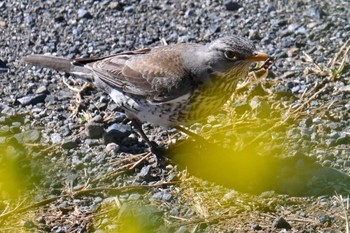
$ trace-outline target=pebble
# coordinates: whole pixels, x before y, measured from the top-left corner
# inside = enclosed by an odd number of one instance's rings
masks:
[[[84,9],[78,9],[78,17],[79,19],[83,18],[88,19],[92,19],[93,17],[90,12]]]
[[[40,138],[41,138],[41,134],[39,130],[34,129],[32,130],[28,130],[14,135],[18,142],[22,144],[27,143],[34,143],[39,142]]]
[[[131,134],[132,130],[131,126],[119,123],[115,123],[108,127],[105,134],[104,133],[103,137],[105,144],[107,144],[113,142],[119,144],[123,138],[127,137]]]
[[[46,95],[44,92],[43,94],[29,95],[22,97],[16,100],[24,106],[31,105],[35,105],[39,103],[44,103],[45,101]]]
[[[52,133],[50,139],[51,137],[51,142],[54,144],[60,144],[62,141],[63,140],[61,135],[58,133]]]
[[[106,146],[105,150],[107,154],[113,154],[111,155],[118,153],[120,150],[120,146],[118,144],[114,143],[108,143]]]
[[[279,217],[275,219],[273,223],[273,227],[279,229],[284,229],[288,230],[292,228],[290,224],[282,217]]]
[[[68,139],[66,137],[63,141],[61,146],[62,148],[67,150],[77,148],[79,145],[76,138],[72,138]]]
[[[89,122],[85,125],[85,131],[88,138],[95,139],[101,138],[104,132],[104,125],[103,123]]]
[[[0,73],[3,72],[7,72],[8,68],[6,62],[0,59]]]
[[[243,6],[237,1],[229,0],[224,0],[224,5],[226,9],[226,10],[231,11],[236,11]]]

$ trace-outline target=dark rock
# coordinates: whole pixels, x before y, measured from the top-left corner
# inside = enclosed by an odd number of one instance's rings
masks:
[[[273,223],[273,227],[275,228],[282,229],[280,228],[288,230],[292,228],[290,224],[282,217],[279,217],[275,219]]]
[[[0,59],[0,73],[3,72],[7,72],[8,68],[6,62]]]
[[[131,134],[132,130],[131,126],[129,125],[122,124],[118,123],[115,123],[108,127],[105,134],[103,135],[104,143],[107,144],[113,142],[117,143],[119,144],[123,138],[127,137]]]
[[[74,138],[70,138],[72,139],[64,139],[61,146],[62,146],[62,148],[67,150],[76,148],[78,147],[78,143],[76,139]]]
[[[41,137],[41,132],[35,129],[33,130],[29,130],[19,133],[13,136],[17,139],[17,141],[20,143],[34,143],[39,141]]]
[[[115,120],[117,123],[121,123],[128,117],[124,114],[126,113],[116,112],[115,113]]]
[[[86,124],[86,128],[85,131],[88,138],[95,139],[101,138],[104,132],[104,124],[102,123],[90,122]]]
[[[224,5],[226,9],[226,10],[231,11],[237,11],[240,7],[241,9],[242,5],[236,1],[230,0],[226,0],[224,1]]]
[[[252,226],[252,230],[257,231],[259,231],[263,229],[259,224],[252,224],[251,228]]]
[[[122,145],[127,146],[131,146],[137,143],[138,143],[138,136],[134,135],[136,134],[131,134],[127,137],[124,137],[121,142]]]
[[[41,93],[43,94],[30,95],[22,97],[16,100],[24,106],[29,105],[36,105],[36,104],[45,102],[46,95],[45,93]]]
[[[335,144],[336,145],[349,144],[350,142],[350,137],[347,135],[342,135],[336,139]]]

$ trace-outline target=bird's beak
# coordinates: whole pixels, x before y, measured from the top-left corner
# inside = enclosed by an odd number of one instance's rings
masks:
[[[263,61],[264,61],[268,59],[269,57],[266,53],[258,52],[254,52],[256,53],[252,53],[254,54],[246,59],[250,61],[252,62]]]

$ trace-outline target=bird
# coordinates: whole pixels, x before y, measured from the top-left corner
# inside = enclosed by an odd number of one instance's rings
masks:
[[[238,35],[231,35],[219,38],[205,44],[197,43],[181,43],[166,45],[150,48],[143,48],[131,51],[126,51],[103,57],[70,59],[48,55],[34,54],[23,57],[22,61],[28,64],[52,69],[78,76],[88,82],[93,83],[95,87],[104,91],[109,95],[119,108],[123,109],[152,151],[157,145],[150,141],[142,129],[141,122],[148,122],[156,126],[161,126],[167,128],[175,128],[191,136],[197,135],[183,127],[202,121],[209,115],[214,115],[219,112],[235,90],[238,81],[243,79],[247,76],[252,63],[266,60],[270,58],[266,53],[258,52],[251,41]]]

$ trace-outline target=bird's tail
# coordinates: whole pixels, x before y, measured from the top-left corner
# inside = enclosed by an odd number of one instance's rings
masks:
[[[75,63],[74,60],[58,57],[46,55],[30,55],[22,58],[22,62],[33,65],[52,69],[77,75],[91,81],[92,75],[92,74],[91,70],[87,68],[83,65],[79,65],[79,63]]]

